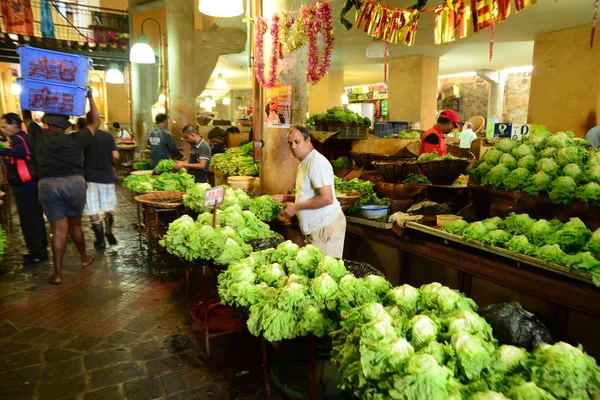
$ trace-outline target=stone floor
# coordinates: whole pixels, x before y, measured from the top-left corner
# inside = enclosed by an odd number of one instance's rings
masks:
[[[0,266],[0,399],[71,399],[75,400],[150,399],[220,399],[261,400],[267,397],[263,384],[259,342],[246,331],[213,339],[210,359],[205,355],[202,336],[189,321],[188,309],[193,303],[186,299],[182,282],[183,276],[180,262],[162,252],[160,266],[149,260],[146,245],[139,240],[134,225],[137,220],[135,203],[129,192],[118,188],[119,204],[116,234],[119,244],[96,253],[96,259],[91,267],[82,268],[74,245],[70,242],[65,261],[63,285],[53,286],[45,283],[51,272],[51,265],[47,263],[31,268],[24,268],[21,263],[25,249],[17,217],[13,214],[14,230],[8,233],[10,246]],[[93,251],[91,231],[86,227],[87,248]],[[197,278],[193,277],[191,297],[198,298],[195,282]]]

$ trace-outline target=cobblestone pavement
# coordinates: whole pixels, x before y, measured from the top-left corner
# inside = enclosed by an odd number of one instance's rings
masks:
[[[141,244],[133,225],[137,220],[135,203],[131,194],[118,186],[119,208],[117,213],[116,234],[119,244],[95,253],[97,258],[91,267],[82,268],[74,245],[70,243],[64,260],[63,285],[51,286],[45,282],[52,272],[49,262],[32,268],[24,268],[21,264],[25,249],[16,214],[13,215],[14,230],[8,233],[10,246],[0,266],[0,399],[12,400],[25,399],[71,399],[76,400],[151,399],[203,400],[220,399],[261,400],[266,398],[260,362],[260,346],[257,339],[244,332],[212,339],[211,358],[205,356],[202,335],[193,329],[187,310],[191,303],[186,300],[182,283],[183,273],[178,260],[161,253],[161,268],[149,261],[145,244]],[[93,251],[91,230],[86,225],[85,232],[88,250]],[[192,286],[191,295],[197,297],[197,290]]]

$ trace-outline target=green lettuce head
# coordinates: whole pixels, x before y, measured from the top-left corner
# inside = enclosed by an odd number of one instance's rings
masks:
[[[527,155],[518,160],[518,165],[517,163],[518,168],[523,168],[527,169],[531,172],[535,172],[536,168],[536,157],[533,155]]]

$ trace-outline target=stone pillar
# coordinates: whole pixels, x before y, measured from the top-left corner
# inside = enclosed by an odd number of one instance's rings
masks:
[[[504,91],[506,77],[504,73],[498,71],[486,70],[477,71],[477,76],[478,76],[490,84],[488,103],[487,121],[491,121],[504,122],[503,117]]]
[[[436,97],[437,91],[437,83],[439,71],[439,57],[413,56],[390,60],[388,86],[388,114],[390,120],[407,121],[411,123],[419,122],[421,129],[429,129],[435,122],[437,101]]]
[[[293,53],[293,55],[287,55],[288,59],[293,57],[294,63],[291,69],[282,73],[279,80],[282,83],[292,85],[292,119],[291,124],[306,124],[306,116],[309,106],[309,86],[306,77],[306,73],[308,61],[308,56],[307,49],[303,48]],[[261,107],[261,115],[265,115],[264,103]]]
[[[132,77],[131,81],[132,87],[133,129],[135,135],[135,139],[138,150],[142,150],[146,148],[146,142],[148,133],[152,130],[153,125],[152,116],[152,105],[157,101],[156,88],[158,83],[158,79],[157,75],[158,71],[156,65],[131,63],[132,73]]]
[[[315,85],[309,86],[309,98],[311,99],[308,110],[309,114],[312,115],[325,112],[329,109],[335,106],[341,107],[342,105],[341,99],[344,89],[343,76],[343,72],[329,72],[322,80]]]
[[[593,48],[590,48],[590,27],[582,27],[547,33],[539,36],[535,40],[528,115],[528,123],[545,125],[551,132],[570,130],[574,131],[578,137],[585,137],[589,117],[597,114],[600,109],[600,41],[597,36]]]

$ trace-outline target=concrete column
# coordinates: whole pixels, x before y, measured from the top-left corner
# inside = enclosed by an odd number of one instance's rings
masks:
[[[429,129],[435,122],[437,101],[436,97],[439,68],[439,57],[412,56],[403,58],[390,60],[388,86],[388,112],[390,120],[414,122],[419,122],[422,129]]]
[[[597,114],[600,109],[600,41],[597,36],[593,48],[589,46],[590,32],[589,27],[582,27],[547,33],[539,36],[535,39],[528,117],[528,123],[545,125],[551,132],[570,130],[574,131],[580,138],[585,136],[589,117]]]
[[[308,62],[308,56],[307,49],[303,48],[293,53],[293,55],[287,55],[288,58],[293,58],[295,61],[291,69],[282,73],[279,80],[282,83],[292,85],[292,119],[291,124],[306,124],[306,116],[309,106],[309,86],[306,77],[306,73]],[[265,114],[264,103],[261,107],[261,115]]]
[[[308,110],[310,115],[326,112],[329,109],[335,106],[341,107],[342,105],[341,99],[344,88],[342,72],[329,72],[322,80],[315,85],[309,86],[309,98],[311,99]]]
[[[158,82],[157,72],[158,74],[157,65],[131,63],[132,73],[132,77],[131,81],[132,87],[133,129],[135,136],[135,141],[139,150],[145,149],[147,136],[152,129],[153,124],[152,117],[152,106],[157,100],[156,90]]]
[[[503,121],[504,90],[506,77],[504,73],[490,70],[479,70],[476,75],[483,79],[490,84],[490,87],[488,101],[488,108],[487,121],[494,120],[498,122],[509,122],[507,121]]]

